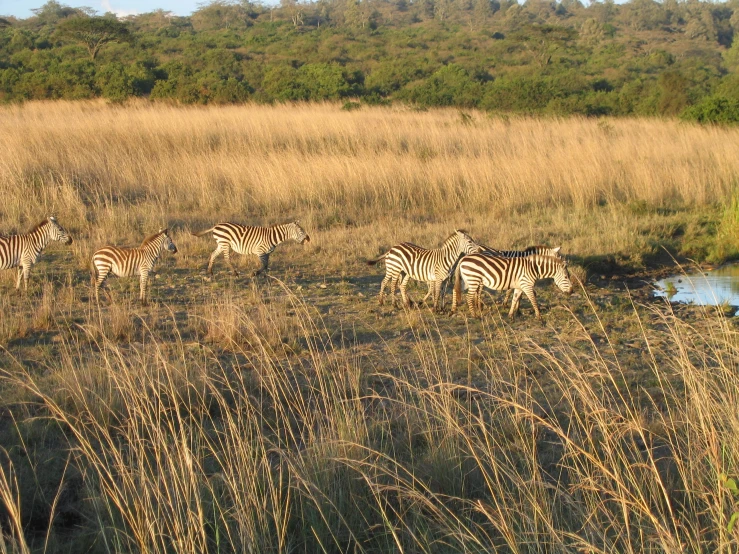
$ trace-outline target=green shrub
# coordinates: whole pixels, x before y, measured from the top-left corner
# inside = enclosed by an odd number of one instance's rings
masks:
[[[735,124],[739,123],[739,99],[722,97],[724,96],[713,95],[708,97],[703,98],[700,102],[684,110],[680,116],[684,120],[697,122],[707,124]]]

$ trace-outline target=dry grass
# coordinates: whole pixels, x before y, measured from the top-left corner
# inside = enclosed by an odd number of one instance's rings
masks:
[[[183,108],[144,103],[115,108],[102,103],[54,103],[4,107],[0,111],[0,144],[5,154],[0,162],[0,178],[4,184],[3,229],[23,228],[52,211],[86,240],[73,247],[81,269],[85,267],[90,250],[105,243],[138,244],[143,236],[165,223],[196,228],[231,219],[259,224],[301,218],[308,229],[325,231],[348,226],[366,238],[366,228],[373,228],[369,241],[351,237],[351,246],[373,254],[378,248],[407,238],[432,246],[454,226],[468,226],[487,241],[501,247],[522,246],[536,240],[555,239],[584,255],[645,247],[639,240],[639,220],[622,206],[708,206],[728,200],[739,175],[739,130],[699,127],[673,121],[558,119],[492,119],[481,113],[472,113],[473,124],[464,124],[456,110],[417,112],[402,108],[343,112],[333,105]],[[337,247],[323,241],[318,244],[328,254],[340,254]],[[605,230],[593,238],[593,228]],[[528,214],[518,222],[516,212]]]
[[[317,315],[298,298],[288,294],[290,332],[307,346],[302,357],[271,339],[284,333],[276,319],[250,326],[251,312],[230,302],[226,318],[242,322],[236,341],[225,335],[235,356],[226,363],[221,355],[153,334],[130,346],[102,338],[91,360],[81,335],[65,344],[54,373],[40,378],[18,363],[4,372],[3,382],[25,390],[67,431],[95,505],[86,509],[98,521],[97,540],[114,552],[143,551],[345,552],[432,551],[441,543],[445,552],[551,552],[555,551],[624,552],[734,551],[739,541],[725,530],[733,505],[730,493],[720,483],[719,474],[736,475],[739,465],[736,368],[739,352],[736,328],[707,310],[690,324],[666,310],[644,310],[645,332],[631,338],[640,344],[648,387],[628,387],[623,362],[607,344],[597,345],[591,329],[563,331],[547,349],[525,339],[501,348],[494,329],[478,347],[469,342],[471,371],[461,380],[453,375],[455,342],[438,333],[439,323],[422,315],[409,320],[414,354],[388,372],[357,353],[351,335],[331,340]],[[18,511],[13,489],[11,472],[0,488],[0,499]],[[396,357],[393,348],[384,345],[380,357]],[[104,335],[91,328],[89,337]]]
[[[586,282],[596,269],[572,264],[580,292],[566,303],[543,289],[545,325],[503,321],[492,304],[483,321],[377,309],[374,298],[382,276],[363,261],[402,239],[434,247],[455,227],[466,227],[479,241],[503,248],[550,243],[577,257],[644,256],[673,234],[688,237],[717,205],[729,204],[739,173],[739,130],[694,127],[670,121],[490,119],[478,112],[465,124],[455,110],[368,109],[344,112],[334,105],[179,108],[143,103],[114,108],[101,103],[55,103],[0,107],[2,231],[21,230],[53,211],[76,238],[71,248],[53,245],[32,272],[30,295],[15,295],[12,271],[0,274],[0,375],[0,497],[0,552],[516,552],[736,552],[739,532],[726,529],[737,503],[719,476],[739,477],[737,360],[739,356],[737,325],[716,310],[686,309],[675,315],[669,306],[633,303],[628,295]],[[189,235],[222,219],[261,224],[300,218],[312,239],[310,246],[283,245],[272,256],[273,279],[234,279],[221,261],[212,280],[203,273],[214,241]],[[137,306],[137,280],[111,280],[99,307],[89,301],[89,254],[103,244],[134,245],[167,223],[180,253],[162,256],[151,284],[152,306]],[[714,219],[725,237],[736,236],[732,214]],[[236,259],[243,268],[257,260]]]

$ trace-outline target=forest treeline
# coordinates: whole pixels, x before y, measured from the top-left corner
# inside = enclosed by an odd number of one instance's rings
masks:
[[[277,6],[241,1],[215,0],[185,18],[160,10],[118,19],[113,13],[100,16],[88,8],[73,8],[52,0],[34,10],[32,18],[0,18],[0,101],[8,102],[38,99],[80,99],[100,97],[119,102],[134,96],[183,103],[216,103],[342,100],[346,107],[402,101],[422,107],[452,106],[514,113],[677,116],[708,122],[739,122],[739,0],[724,3],[696,0],[632,0],[627,3],[529,0],[522,4],[512,0],[284,0]]]

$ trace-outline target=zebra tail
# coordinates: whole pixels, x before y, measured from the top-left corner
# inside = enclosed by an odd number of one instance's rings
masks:
[[[384,260],[388,253],[387,252],[375,259],[369,260],[366,261],[367,265],[372,266],[376,265],[380,261]]]
[[[91,260],[90,264],[91,278],[91,284],[94,286],[96,282],[98,275],[97,268],[94,262],[94,256]]]
[[[192,232],[191,231],[191,235],[198,237],[201,237],[211,232],[215,229],[215,227],[211,227],[211,228],[205,230],[198,233]]]

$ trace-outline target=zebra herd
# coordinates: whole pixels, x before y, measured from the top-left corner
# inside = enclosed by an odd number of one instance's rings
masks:
[[[508,291],[504,303],[513,290],[513,297],[509,317],[515,316],[523,293],[532,302],[537,319],[541,317],[534,290],[536,280],[551,277],[562,291],[569,294],[572,290],[566,260],[560,255],[560,249],[537,246],[520,251],[502,251],[478,244],[464,230],[455,230],[438,249],[427,249],[408,242],[394,246],[380,257],[366,261],[370,266],[384,260],[386,273],[380,288],[379,304],[383,305],[387,287],[394,304],[396,286],[400,289],[403,306],[412,305],[406,289],[410,279],[428,283],[428,292],[422,302],[433,296],[434,311],[443,311],[442,284],[454,276],[452,314],[456,311],[464,283],[467,287],[467,302],[471,315],[482,314],[482,288]],[[253,275],[258,275],[268,270],[269,256],[279,244],[291,239],[302,244],[310,241],[309,235],[297,222],[263,227],[221,223],[193,235],[199,237],[212,233],[217,248],[210,255],[207,270],[211,275],[214,262],[222,253],[233,274],[238,275],[229,255],[231,251],[258,256],[262,266]],[[104,246],[94,252],[91,263],[91,281],[94,288],[95,299],[99,304],[99,291],[109,274],[121,277],[140,275],[140,300],[143,305],[147,304],[148,279],[154,265],[163,251],[178,252],[167,228],[161,230],[146,238],[139,247]],[[30,267],[37,262],[44,248],[53,240],[71,245],[72,237],[51,215],[25,234],[0,236],[0,270],[18,267],[17,290],[22,278],[27,291]]]

